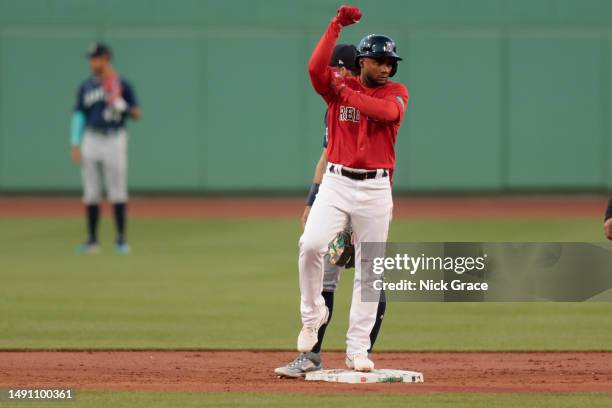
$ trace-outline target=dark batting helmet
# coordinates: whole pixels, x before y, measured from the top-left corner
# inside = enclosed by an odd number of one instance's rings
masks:
[[[365,57],[378,59],[387,57],[393,59],[393,68],[390,74],[391,77],[394,76],[397,70],[397,61],[401,61],[402,59],[397,53],[395,41],[388,36],[375,34],[370,34],[361,40],[358,47],[357,64],[358,65],[359,58]]]

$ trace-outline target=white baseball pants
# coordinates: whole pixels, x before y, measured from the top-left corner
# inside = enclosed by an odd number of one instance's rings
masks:
[[[303,326],[314,326],[320,317],[320,309],[325,303],[321,295],[324,272],[323,266],[328,244],[338,232],[342,230],[349,221],[354,232],[356,257],[354,283],[347,338],[347,355],[366,353],[370,346],[370,333],[375,322],[378,302],[363,302],[361,298],[362,281],[361,272],[361,242],[386,242],[392,213],[392,199],[390,181],[388,177],[382,177],[381,169],[377,178],[365,180],[354,180],[338,174],[342,166],[334,165],[334,173],[326,172],[299,242],[299,279],[301,295],[301,303],[300,307]]]
[[[106,135],[86,130],[83,139],[81,150],[82,159],[81,172],[83,187],[83,203],[88,204],[99,204],[103,197],[103,182],[104,180],[109,201],[113,203],[122,203],[128,200],[127,175],[127,135],[125,131],[121,130],[114,134]]]

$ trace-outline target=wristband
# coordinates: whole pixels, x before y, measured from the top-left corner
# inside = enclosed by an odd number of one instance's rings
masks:
[[[317,193],[318,193],[320,184],[314,183],[313,183],[310,188],[307,199],[307,206],[312,206],[315,200]]]
[[[610,198],[607,209],[606,213],[605,220],[612,218],[612,198]]]

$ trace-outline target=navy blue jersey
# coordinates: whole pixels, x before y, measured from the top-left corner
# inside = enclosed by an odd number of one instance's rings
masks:
[[[85,126],[88,127],[106,131],[125,127],[125,123],[131,109],[139,105],[138,104],[135,93],[130,83],[122,77],[120,80],[122,91],[122,97],[125,101],[128,107],[126,111],[120,115],[104,115],[107,108],[106,97],[101,81],[95,77],[91,77],[82,83],[78,90],[76,103],[74,110],[83,112],[85,119]]]

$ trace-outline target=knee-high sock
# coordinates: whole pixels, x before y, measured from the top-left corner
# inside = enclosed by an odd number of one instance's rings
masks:
[[[91,205],[86,205],[87,231],[88,229],[88,243],[97,243],[97,230],[99,218],[99,204],[93,204]]]
[[[320,352],[327,325],[330,323],[332,315],[334,300],[334,292],[330,292],[322,291],[322,295],[325,301],[325,304],[329,310],[329,315],[327,323],[323,325],[319,328],[318,335],[318,341],[313,348],[312,352],[316,353]]]
[[[375,343],[380,330],[386,309],[386,301],[385,292],[381,290],[380,296],[380,300],[378,306],[375,323],[370,334],[370,342],[371,344],[369,350],[368,348],[368,353],[371,353]]]
[[[114,212],[116,228],[117,238],[117,243],[125,243],[126,218],[126,213],[127,207],[126,203],[114,203]]]

